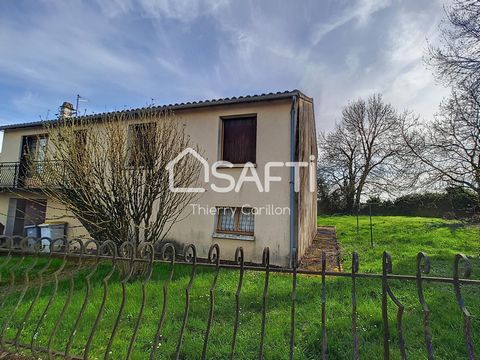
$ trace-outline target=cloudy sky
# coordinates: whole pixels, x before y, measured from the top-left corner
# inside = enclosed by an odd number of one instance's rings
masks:
[[[438,34],[438,25],[443,15],[442,0],[304,0],[300,1],[258,0],[1,0],[0,5],[0,124],[33,121],[53,117],[64,100],[74,102],[77,93],[89,101],[80,103],[80,111],[88,113],[143,106],[153,103],[160,104],[287,90],[298,88],[315,99],[316,118],[319,129],[329,130],[339,118],[342,106],[350,100],[377,92],[383,93],[386,100],[401,109],[408,108],[427,119],[431,117],[447,90],[438,85],[422,61],[427,39],[434,43]]]

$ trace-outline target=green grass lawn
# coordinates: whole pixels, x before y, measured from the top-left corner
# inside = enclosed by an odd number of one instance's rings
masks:
[[[373,248],[371,247],[370,222],[368,216],[359,216],[359,231],[357,235],[357,227],[356,216],[321,216],[317,219],[319,225],[335,226],[337,230],[337,237],[341,246],[344,264],[350,264],[352,251],[357,251],[360,256],[360,268],[362,272],[380,272],[382,268],[382,251],[387,251],[393,256],[393,273],[415,274],[416,268],[415,257],[420,250],[428,254],[432,264],[431,274],[452,276],[454,254],[461,252],[468,256],[477,269],[472,275],[480,279],[480,268],[478,261],[478,257],[480,253],[480,226],[468,226],[456,221],[448,221],[436,218],[392,216],[372,216]]]
[[[319,217],[319,225],[335,225],[344,257],[344,271],[350,271],[350,251],[355,250],[360,254],[360,271],[365,272],[377,272],[381,270],[381,254],[386,249],[393,255],[394,273],[415,274],[415,254],[421,249],[431,256],[433,275],[451,275],[453,253],[462,252],[470,257],[474,266],[474,278],[480,273],[478,229],[436,219],[399,217],[374,217],[374,248],[370,248],[368,218],[360,218],[360,237],[356,232],[356,221],[354,217]],[[450,284],[425,284],[425,295],[431,310],[431,321],[436,359],[466,358],[462,334],[464,324]],[[321,357],[321,281],[320,277],[299,275],[297,291],[295,359],[317,359]],[[351,279],[327,278],[327,333],[329,359],[347,359],[352,357],[351,312]],[[270,279],[265,342],[265,359],[287,359],[289,353],[291,276],[272,273]],[[360,358],[382,359],[381,282],[375,279],[357,279],[358,333],[360,337]],[[237,342],[236,359],[255,359],[258,355],[264,274],[259,272],[246,271],[240,300],[241,308]],[[215,309],[207,358],[224,359],[229,357],[235,314],[235,293],[238,282],[238,272],[221,269],[215,294]],[[191,359],[200,358],[209,310],[209,291],[214,275],[213,269],[199,267],[192,286],[190,311],[180,358]],[[166,318],[157,354],[159,358],[169,359],[175,351],[185,306],[185,288],[190,278],[190,266],[176,266],[173,280],[170,285]],[[133,359],[147,359],[163,305],[162,287],[168,275],[168,265],[157,265],[147,286],[147,304],[132,356]],[[423,341],[422,312],[418,302],[415,283],[391,281],[391,288],[405,306],[404,330],[409,359],[426,359]],[[121,359],[125,357],[140,307],[141,297],[141,283],[137,281],[127,285],[127,302],[112,349],[111,359]],[[96,333],[91,352],[91,358],[102,358],[117,314],[122,293],[116,273],[110,282],[104,315]],[[109,271],[109,264],[102,264],[92,278],[93,290],[88,307],[79,324],[71,354],[81,355],[103,295],[101,280]],[[52,345],[53,349],[63,350],[85,295],[85,269],[76,278],[74,296]],[[7,298],[0,312],[0,326],[13,314],[13,320],[6,332],[7,338],[13,338],[35,292],[35,288],[28,291],[17,312],[12,311],[19,299],[18,291]],[[40,345],[45,345],[67,297],[68,280],[63,276],[56,299],[35,340]],[[462,292],[472,315],[473,337],[476,353],[480,356],[480,287],[464,286]],[[396,308],[391,301],[389,307],[392,359],[399,359],[395,324]],[[52,293],[52,284],[44,288],[30,317],[38,320]],[[34,322],[30,321],[22,332],[21,341],[29,344],[34,328]],[[15,272],[20,282],[26,268],[31,263],[29,259]],[[9,278],[0,258],[0,265],[3,283]],[[55,261],[50,271],[60,265],[60,261]],[[45,260],[41,260],[35,269],[41,267]]]

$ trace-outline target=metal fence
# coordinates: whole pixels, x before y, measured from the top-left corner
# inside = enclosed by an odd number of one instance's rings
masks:
[[[60,173],[65,170],[61,161],[32,161],[30,162],[0,162],[0,188],[11,189],[23,189],[36,190],[42,188],[47,184],[54,184],[58,182],[58,179],[46,178],[44,171],[47,166],[52,171],[54,167],[56,168],[53,172],[56,174]],[[49,175],[51,171],[46,174]]]
[[[383,253],[381,273],[359,273],[359,255],[352,253],[352,266],[350,272],[331,272],[326,270],[326,256],[322,255],[322,271],[309,271],[295,267],[288,269],[269,266],[269,248],[264,248],[262,265],[245,264],[243,248],[237,248],[233,262],[220,261],[220,247],[212,244],[207,259],[198,259],[195,245],[188,245],[179,255],[172,244],[161,244],[156,246],[146,242],[136,246],[128,241],[119,246],[112,242],[79,241],[2,237],[0,241],[0,312],[4,314],[0,324],[0,348],[5,353],[21,353],[43,358],[89,359],[95,342],[103,342],[103,358],[132,358],[132,352],[138,341],[139,330],[145,321],[147,286],[157,263],[167,267],[168,273],[162,287],[163,306],[154,326],[156,331],[140,358],[185,358],[182,352],[191,310],[191,290],[199,267],[209,268],[212,273],[211,284],[204,292],[209,302],[199,358],[217,358],[207,351],[212,338],[213,321],[217,307],[215,300],[220,269],[233,272],[237,276],[232,317],[229,358],[240,358],[237,339],[239,330],[244,277],[247,272],[263,273],[259,330],[259,345],[256,351],[258,359],[266,358],[265,338],[268,333],[269,299],[271,288],[271,274],[282,273],[290,279],[289,312],[289,358],[294,359],[297,341],[297,280],[304,276],[317,279],[321,295],[321,332],[318,358],[327,359],[328,353],[327,330],[327,278],[342,278],[349,281],[352,351],[353,359],[360,359],[359,317],[357,307],[358,279],[366,278],[377,281],[381,289],[381,312],[382,334],[378,340],[383,342],[383,359],[398,358],[407,359],[408,354],[403,325],[404,306],[392,289],[391,281],[414,283],[423,318],[424,355],[429,359],[435,359],[429,307],[424,292],[424,283],[451,284],[459,311],[458,321],[463,323],[464,354],[467,359],[475,359],[474,344],[472,337],[472,318],[462,295],[462,286],[480,287],[480,280],[469,279],[472,269],[469,259],[460,253],[454,257],[452,277],[429,277],[430,261],[425,253],[417,253],[416,275],[404,275],[392,274],[392,258],[387,252]],[[176,266],[187,266],[189,275],[184,291],[183,313],[174,352],[166,354],[159,351],[159,346],[168,318],[167,301]],[[128,286],[134,278],[141,283],[138,310],[133,319],[128,348],[125,354],[112,356],[112,347],[121,322],[125,316]],[[99,326],[107,310],[106,304],[111,286],[120,282],[121,296],[113,300],[117,303],[115,321],[109,325],[112,330],[107,338],[97,339]],[[92,308],[95,314],[89,326],[89,333],[80,353],[73,353],[72,346],[82,319]],[[93,278],[100,264],[109,264],[108,271],[103,273],[101,281],[101,296],[95,303],[92,298]],[[66,282],[63,306],[54,317],[51,313],[53,304],[60,291],[59,282]],[[389,325],[389,306],[392,302],[396,308],[396,335],[392,337]],[[60,327],[67,328],[62,332],[66,345],[63,349],[53,348],[55,336],[59,336]],[[73,297],[82,296],[81,305],[73,314],[70,307]],[[52,323],[50,331],[39,340],[45,321]],[[78,293],[78,283],[82,283],[86,290]],[[27,327],[30,341],[23,341]],[[41,316],[32,316],[36,308]],[[33,292],[28,301],[26,293]],[[39,259],[44,259],[39,268]]]

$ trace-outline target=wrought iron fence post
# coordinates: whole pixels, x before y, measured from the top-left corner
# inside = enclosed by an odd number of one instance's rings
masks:
[[[235,296],[235,316],[233,333],[232,344],[231,348],[230,359],[233,359],[235,355],[236,343],[239,322],[240,308],[240,296],[243,283],[244,269],[244,254],[243,249],[244,248],[240,247],[236,249],[235,256],[235,262],[240,266],[239,273],[239,279],[237,289]]]
[[[161,256],[163,260],[167,260],[167,250],[169,250],[170,256],[170,269],[168,277],[165,282],[163,286],[163,298],[162,309],[159,322],[157,328],[156,333],[154,338],[150,355],[149,360],[154,360],[158,346],[160,342],[161,330],[162,330],[166,315],[168,296],[168,291],[169,285],[172,280],[174,271],[175,259],[175,247],[171,244],[167,242],[162,249]]]
[[[47,316],[49,310],[57,294],[58,290],[59,279],[58,277],[65,267],[67,263],[68,242],[62,238],[60,239],[56,239],[50,242],[50,252],[53,253],[55,252],[55,247],[57,242],[61,242],[64,244],[62,262],[59,268],[53,273],[54,281],[54,287],[52,293],[42,314],[32,335],[31,342],[31,346],[32,354],[36,357],[38,357],[38,353],[36,352],[35,341],[38,335],[40,329],[43,322]],[[49,349],[47,349],[49,358],[51,358],[53,355]]]
[[[206,359],[209,336],[212,324],[214,312],[215,295],[215,291],[220,269],[220,250],[218,245],[214,243],[210,248],[208,255],[208,259],[209,263],[214,263],[216,267],[214,278],[211,285],[210,290],[210,306],[209,313],[205,335],[202,353],[202,359]]]
[[[291,315],[290,338],[290,343],[289,356],[290,360],[293,360],[294,356],[295,334],[295,314],[296,298],[297,276],[297,253],[298,252],[294,251],[293,264],[292,282],[291,305]]]
[[[88,305],[90,299],[91,293],[91,279],[96,272],[98,268],[100,257],[100,247],[99,243],[93,240],[88,240],[84,246],[87,253],[91,245],[95,245],[95,262],[94,266],[90,270],[90,271],[85,277],[86,288],[85,297],[70,334],[65,350],[65,356],[66,360],[71,359],[70,353],[71,347],[79,325],[85,311]]]
[[[136,249],[135,245],[131,242],[125,242],[119,247],[119,252],[122,257],[128,257],[128,270],[124,276],[121,280],[122,294],[120,305],[118,312],[109,340],[108,344],[104,353],[104,358],[105,360],[109,358],[111,353],[111,349],[117,332],[120,324],[124,309],[127,295],[126,290],[126,285],[132,276],[134,271],[135,253]]]
[[[61,323],[65,315],[66,311],[70,304],[73,295],[74,289],[74,276],[80,269],[83,264],[84,248],[83,241],[75,240],[80,247],[80,255],[76,269],[69,273],[69,290],[63,307],[56,321],[53,329],[49,337],[47,345],[49,356],[53,358],[52,342],[55,337]],[[72,248],[69,242],[65,250],[67,257]],[[53,251],[53,249],[50,250]]]
[[[144,242],[139,244],[137,251],[138,260],[147,259],[148,261],[147,265],[147,269],[141,282],[142,296],[141,304],[140,308],[135,325],[133,333],[131,337],[127,353],[126,359],[129,360],[131,356],[136,339],[137,335],[143,315],[146,303],[147,292],[146,291],[146,286],[151,277],[153,272],[154,250],[152,243],[148,242]]]
[[[265,278],[263,295],[262,300],[262,310],[261,333],[260,340],[259,355],[259,359],[262,360],[264,357],[264,342],[265,334],[266,318],[266,314],[268,295],[269,280],[270,266],[270,258],[269,249],[270,248],[266,247],[263,252],[262,263],[265,268]]]
[[[97,329],[104,312],[105,306],[108,296],[108,292],[109,280],[116,270],[117,266],[117,255],[118,253],[116,244],[112,240],[107,240],[100,246],[99,250],[101,255],[104,255],[104,251],[111,251],[111,258],[110,256],[111,263],[111,270],[106,274],[102,280],[103,290],[102,300],[100,305],[93,325],[86,343],[85,348],[83,355],[84,360],[88,359],[89,354],[92,343]]]
[[[322,334],[322,360],[327,360],[327,344],[326,321],[326,286],[325,282],[326,272],[326,253],[322,250],[322,272],[321,279],[322,283],[321,292],[321,312]]]
[[[28,321],[30,317],[35,305],[40,297],[40,295],[43,289],[44,281],[43,275],[46,270],[51,266],[52,260],[51,252],[48,258],[48,260],[45,266],[41,268],[38,272],[38,288],[36,293],[30,305],[21,322],[19,329],[18,329],[14,339],[14,343],[17,353],[19,350],[19,342],[20,336]],[[38,251],[41,251],[42,242],[46,238],[42,238],[36,241],[36,247],[38,244]]]
[[[357,320],[358,316],[357,311],[356,285],[356,275],[359,269],[359,258],[358,253],[354,252],[352,254],[352,268],[351,272],[352,284],[352,326],[353,348],[353,360],[359,360],[359,340],[357,330]]]
[[[383,252],[382,269],[382,311],[384,335],[384,359],[390,359],[390,347],[389,345],[390,337],[388,319],[388,297],[392,300],[397,307],[397,327],[398,343],[401,357],[403,360],[407,360],[407,357],[403,335],[402,319],[404,310],[404,307],[392,292],[388,283],[388,274],[392,273],[392,258],[388,252]]]
[[[428,359],[433,360],[434,359],[433,350],[432,339],[432,335],[429,320],[430,313],[429,308],[425,300],[423,287],[423,283],[422,274],[428,274],[430,271],[430,261],[427,255],[423,252],[419,252],[417,256],[417,270],[416,277],[417,289],[419,301],[422,307],[423,315],[424,336]]]
[[[454,261],[454,265],[453,284],[456,297],[458,305],[463,315],[464,325],[464,336],[468,359],[473,360],[475,359],[475,355],[473,346],[473,342],[471,336],[471,316],[466,306],[463,298],[461,292],[461,286],[459,281],[460,267],[460,261],[464,262],[463,278],[469,278],[472,271],[472,267],[470,262],[467,257],[463,254],[456,254]]]
[[[392,264],[387,262],[387,253],[385,252],[383,253],[382,268],[382,308],[383,330],[383,338],[384,356],[384,360],[389,360],[390,358],[389,330],[388,316],[387,289],[388,285],[388,281],[387,274],[390,272],[388,266]]]
[[[192,270],[189,282],[185,290],[185,306],[183,320],[181,328],[179,337],[177,343],[175,355],[175,359],[179,360],[180,356],[181,347],[183,340],[184,334],[188,320],[188,318],[190,307],[190,293],[193,282],[196,275],[196,269],[197,257],[196,248],[194,245],[190,244],[185,250],[184,258],[185,262],[192,262]]]

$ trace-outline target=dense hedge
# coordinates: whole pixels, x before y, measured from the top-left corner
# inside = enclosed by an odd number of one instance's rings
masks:
[[[475,216],[480,212],[478,197],[472,192],[463,188],[451,187],[442,192],[431,192],[412,194],[401,196],[393,200],[383,200],[377,197],[372,197],[360,207],[360,214],[369,214],[371,205],[372,215],[393,215],[416,216],[434,217],[457,218],[465,218]],[[345,213],[340,206],[335,206],[335,201],[330,199],[318,202],[318,210],[319,214],[326,214]]]

